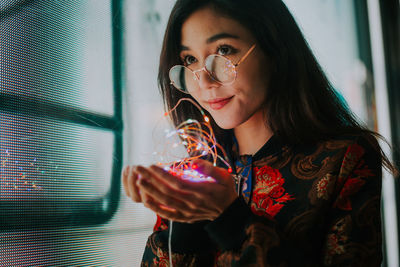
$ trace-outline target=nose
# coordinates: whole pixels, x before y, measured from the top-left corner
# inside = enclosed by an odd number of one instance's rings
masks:
[[[211,77],[211,76],[207,71],[205,68],[204,70],[197,73],[196,73],[198,80],[200,89],[209,89],[216,88],[220,86],[220,83],[219,83]]]

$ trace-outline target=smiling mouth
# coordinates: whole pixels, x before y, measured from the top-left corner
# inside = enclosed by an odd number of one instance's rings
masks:
[[[210,106],[212,109],[217,110],[221,109],[227,104],[228,104],[233,97],[234,96],[227,98],[218,98],[207,101],[207,102]]]

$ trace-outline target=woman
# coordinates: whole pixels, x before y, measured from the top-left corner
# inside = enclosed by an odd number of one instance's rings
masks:
[[[158,214],[158,221],[147,243],[142,262],[142,266],[167,265],[170,260],[176,266],[379,266],[382,259],[380,209],[382,163],[391,170],[396,170],[382,152],[373,133],[358,124],[351,113],[341,103],[316,61],[293,18],[281,0],[178,0],[172,10],[165,35],[160,61],[159,82],[166,106],[170,110],[182,97],[189,97],[197,101],[209,116],[218,141],[227,151],[235,176],[240,178],[237,187],[231,173],[206,161],[196,161],[197,170],[214,178],[214,182],[191,182],[172,175],[157,167],[127,166],[123,172],[123,181],[126,194],[136,202],[141,202]],[[202,116],[192,104],[187,102],[181,104],[171,116],[175,126],[190,118],[202,121]],[[169,221],[173,221],[171,247],[171,260],[168,251]]]

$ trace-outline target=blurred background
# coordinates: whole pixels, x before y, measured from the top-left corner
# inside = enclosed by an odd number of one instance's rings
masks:
[[[155,222],[155,216],[141,205],[134,203],[124,195],[120,181],[121,168],[128,164],[150,164],[156,126],[164,112],[157,84],[157,69],[163,34],[174,0],[0,0],[0,266],[139,266],[147,238]],[[400,0],[284,0],[297,21],[317,58],[334,86],[360,120],[383,135],[395,148],[390,155],[397,163],[400,159]],[[398,181],[386,173],[383,182],[384,261],[382,266],[399,266],[398,223],[397,215],[400,207]]]

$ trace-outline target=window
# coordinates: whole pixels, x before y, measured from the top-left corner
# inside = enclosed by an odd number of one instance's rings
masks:
[[[51,0],[47,1],[3,1],[0,7],[0,189],[0,207],[1,227],[5,229],[36,226],[84,225],[102,223],[111,217],[117,207],[120,191],[120,175],[122,163],[121,58],[121,27],[119,11],[120,1],[96,0],[81,1],[77,0]]]

